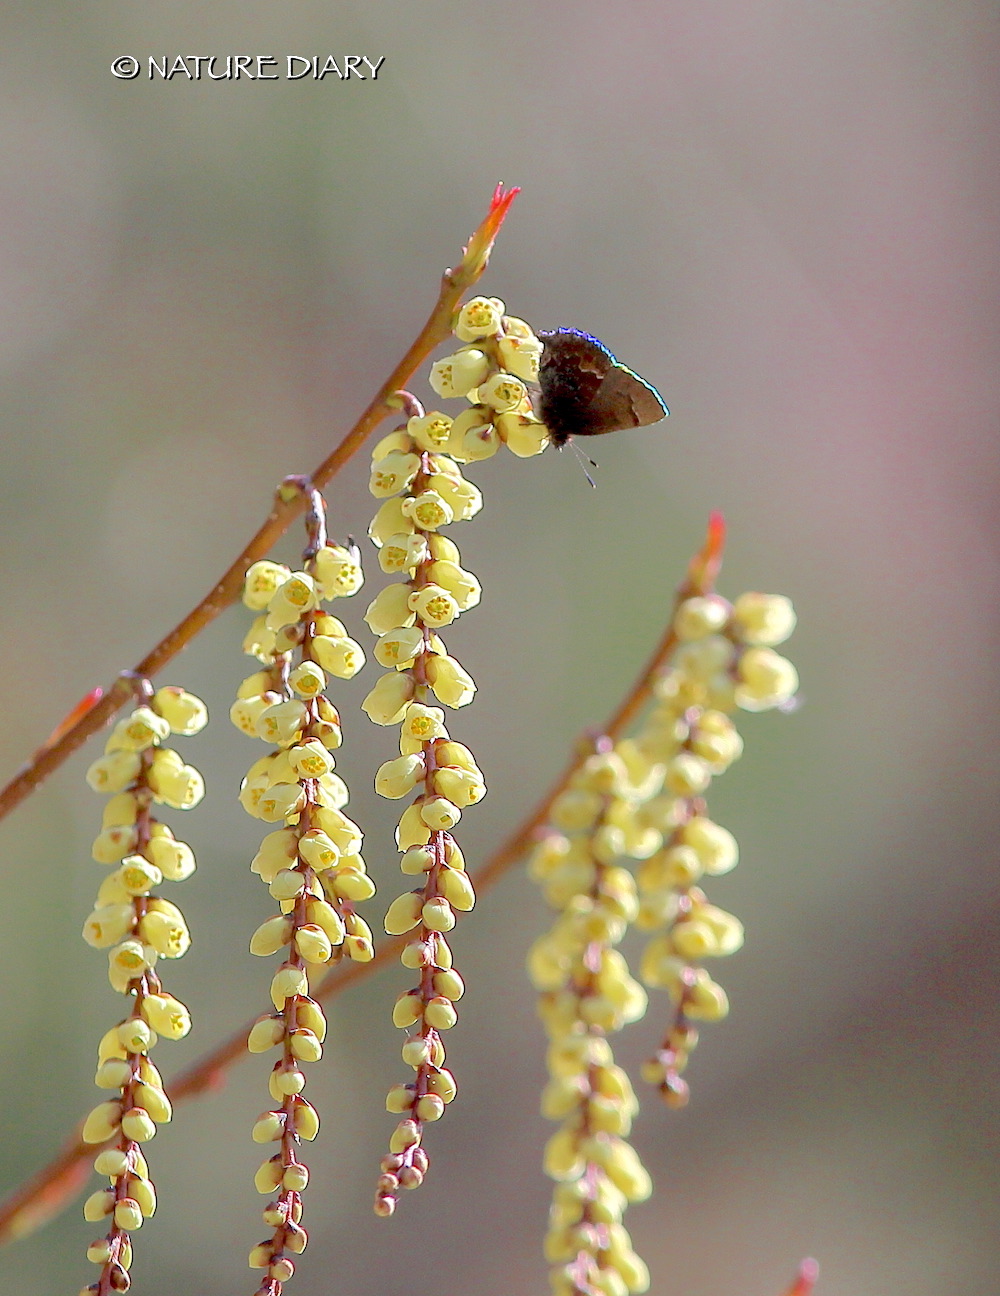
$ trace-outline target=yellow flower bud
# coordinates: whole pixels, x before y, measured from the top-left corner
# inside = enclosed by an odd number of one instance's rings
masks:
[[[463,769],[445,767],[437,770],[434,775],[434,791],[462,808],[478,803],[486,793],[486,786],[479,771],[473,772]]]
[[[390,935],[402,934],[416,926],[421,919],[423,900],[421,892],[413,891],[398,896],[390,905],[384,920],[385,931]]]
[[[122,1131],[126,1137],[140,1143],[149,1141],[155,1136],[156,1126],[149,1113],[140,1107],[136,1106],[123,1113],[121,1124]]]
[[[183,881],[195,871],[196,864],[193,852],[186,843],[162,836],[151,837],[146,849],[150,858],[166,879],[173,881]]]
[[[296,700],[288,700],[268,707],[260,714],[257,724],[257,733],[264,741],[275,745],[286,746],[298,741],[302,730],[308,719],[307,709],[303,702]]]
[[[483,498],[479,488],[459,475],[454,476],[440,473],[432,476],[428,482],[429,491],[437,493],[451,511],[455,521],[467,520],[476,515],[482,508]],[[450,458],[446,463],[453,464]]]
[[[277,915],[263,922],[254,932],[249,945],[250,952],[255,955],[264,957],[273,955],[290,941],[294,923],[291,915]]]
[[[331,838],[325,833],[315,829],[311,829],[303,834],[298,844],[298,851],[304,861],[315,870],[321,871],[334,867],[340,858],[341,852]]]
[[[678,834],[680,840],[695,851],[705,872],[710,875],[717,876],[729,872],[738,863],[739,851],[735,837],[726,829],[703,816],[695,816],[680,828]]]
[[[465,994],[465,986],[463,978],[454,968],[442,969],[433,974],[432,981],[435,994],[453,1001],[460,999]]]
[[[321,596],[326,599],[353,596],[362,586],[364,577],[357,550],[352,551],[342,546],[328,544],[319,550],[313,561],[313,573]]]
[[[433,831],[449,830],[457,824],[461,817],[461,809],[447,798],[436,794],[424,801],[419,808],[419,814],[422,821]]]
[[[749,644],[773,647],[783,642],[790,636],[796,625],[796,615],[791,602],[787,597],[779,595],[768,595],[756,592],[747,592],[740,596],[733,605],[733,625],[741,640]]]
[[[260,796],[256,804],[256,816],[267,822],[276,822],[299,813],[306,803],[305,789],[297,783],[275,783]]]
[[[177,734],[188,736],[196,734],[204,728],[208,720],[207,708],[201,699],[177,686],[165,686],[156,691],[152,700],[152,707],[168,724],[171,731]]]
[[[437,490],[425,490],[418,495],[405,498],[402,502],[402,510],[404,517],[410,519],[415,526],[423,531],[435,531],[440,527],[451,523],[455,516],[452,508]]]
[[[291,964],[286,963],[279,968],[272,978],[270,989],[271,998],[276,1010],[280,1011],[284,1006],[286,999],[293,996],[308,993],[308,979],[305,971]]]
[[[132,930],[135,919],[134,906],[130,903],[121,903],[97,908],[92,912],[84,926],[83,939],[94,948],[105,948],[118,942]]]
[[[115,875],[124,890],[129,894],[135,896],[146,895],[153,888],[162,883],[162,872],[141,855],[130,855],[123,859]]]
[[[294,937],[294,944],[299,954],[306,962],[314,964],[322,964],[328,962],[332,955],[332,945],[330,939],[322,928],[315,924],[303,924],[296,929]]]
[[[315,828],[325,833],[342,853],[346,855],[356,853],[361,847],[363,835],[358,825],[340,810],[322,807],[313,811],[312,822]]]
[[[82,1141],[89,1144],[101,1143],[112,1137],[121,1123],[122,1112],[121,1103],[115,1099],[98,1104],[89,1114],[85,1121],[81,1134]]]
[[[95,839],[92,846],[92,856],[96,862],[104,864],[116,863],[135,848],[138,840],[138,828],[133,824],[107,826]]]
[[[492,337],[500,332],[504,308],[503,302],[477,295],[465,303],[460,310],[454,329],[455,336],[462,342],[473,342],[481,338]]]
[[[320,928],[325,934],[331,945],[338,946],[343,943],[345,935],[344,920],[334,907],[324,900],[318,899],[312,899],[307,902],[306,911],[308,922]]]
[[[403,500],[398,498],[384,500],[368,528],[369,535],[377,547],[382,547],[388,539],[402,533],[414,532],[415,527],[411,519],[403,513]]]
[[[362,702],[362,708],[374,723],[382,725],[390,725],[399,723],[413,694],[414,682],[408,674],[394,672],[381,677]]]
[[[512,411],[499,414],[496,420],[496,427],[499,435],[513,454],[518,457],[529,457],[542,453],[549,443],[549,436],[547,427],[532,415]]]
[[[109,1188],[96,1191],[89,1196],[84,1203],[83,1214],[86,1221],[93,1223],[99,1223],[113,1212],[115,1203],[115,1192],[113,1188]]]
[[[321,1042],[325,1039],[327,1030],[327,1021],[321,1006],[315,1001],[303,996],[296,1004],[296,1016],[298,1025],[312,1032]]]
[[[407,432],[417,446],[426,451],[443,450],[447,444],[450,436],[452,421],[451,417],[436,411],[420,416],[411,417],[407,423]]]
[[[99,793],[120,793],[137,778],[141,767],[141,755],[136,751],[118,750],[100,757],[91,764],[86,773],[86,781],[93,790]]]
[[[519,407],[527,394],[524,382],[508,373],[499,372],[492,375],[479,387],[478,394],[480,401],[500,413],[506,413]]]
[[[399,494],[410,485],[420,468],[420,455],[412,453],[391,452],[379,460],[373,463],[369,485],[370,493],[377,498],[385,498]]]
[[[485,352],[470,346],[432,364],[429,382],[436,394],[446,399],[463,397],[482,383],[489,373],[490,364]]]
[[[420,917],[424,925],[431,931],[446,932],[454,928],[456,921],[455,915],[451,905],[442,895],[428,900],[422,906]]]
[[[420,1128],[414,1120],[402,1120],[390,1136],[389,1145],[390,1152],[396,1154],[404,1152],[420,1143]]]
[[[322,669],[315,661],[303,661],[289,673],[289,684],[295,693],[306,699],[311,699],[324,690],[326,686],[326,679]]]
[[[435,561],[427,568],[430,581],[447,591],[454,599],[460,611],[465,611],[479,604],[481,596],[481,585],[474,575],[460,567],[457,562]]]
[[[159,907],[149,909],[139,924],[139,934],[144,942],[151,946],[162,958],[181,958],[190,947],[191,939],[190,933],[182,916],[175,906],[165,907],[170,902],[160,901]]]
[[[449,868],[442,871],[439,877],[439,886],[442,894],[452,907],[464,912],[469,911],[475,906],[475,893],[472,882],[467,873],[461,870]]]
[[[711,772],[704,760],[690,752],[681,751],[667,763],[665,771],[665,784],[674,795],[687,798],[699,796],[707,789],[711,781]]]
[[[246,573],[242,598],[245,605],[253,611],[264,611],[277,590],[291,575],[290,568],[266,559],[253,563]]]
[[[191,1025],[190,1015],[186,1006],[169,994],[160,994],[144,996],[141,1007],[142,1016],[152,1029],[165,1038],[174,1040],[182,1038],[189,1032]]]
[[[422,628],[417,626],[397,628],[380,637],[374,651],[374,656],[380,665],[390,668],[405,666],[419,653],[423,651],[424,637]]]
[[[728,622],[731,610],[727,601],[717,595],[690,597],[680,603],[674,615],[673,627],[678,639],[682,641],[699,640],[718,633]]]
[[[448,736],[443,722],[445,714],[441,708],[427,706],[413,701],[407,708],[402,724],[402,731],[401,735],[423,744]]]
[[[285,1026],[283,1020],[279,1017],[267,1015],[257,1019],[248,1034],[247,1045],[249,1053],[260,1053],[281,1043],[285,1036]]]
[[[400,860],[400,868],[403,873],[409,875],[418,875],[426,872],[433,866],[435,859],[435,853],[425,845],[417,845],[407,849]]]
[[[140,1107],[147,1112],[152,1120],[157,1124],[169,1123],[172,1118],[172,1106],[163,1089],[156,1085],[141,1082],[134,1086],[133,1094],[136,1107]]]
[[[425,761],[422,755],[413,754],[399,757],[383,763],[377,772],[375,780],[375,789],[381,796],[392,799],[398,799],[407,795],[425,775]]]
[[[537,383],[540,357],[542,352],[542,343],[535,337],[519,337],[505,336],[500,338],[497,347],[499,360],[504,369],[528,383]]]
[[[738,706],[749,711],[759,711],[782,705],[791,699],[798,687],[798,675],[792,663],[768,647],[749,647],[741,654],[738,665],[739,682],[734,693]]]
[[[437,699],[446,706],[456,709],[464,706],[471,702],[476,690],[476,684],[458,661],[447,655],[434,655],[427,660],[427,679]]]
[[[391,453],[397,452],[406,453],[413,451],[412,438],[406,429],[397,428],[384,436],[376,443],[372,451],[372,461],[379,461]]]
[[[408,627],[414,623],[415,618],[407,603],[411,590],[407,584],[398,583],[387,586],[369,605],[364,618],[374,634],[381,635],[401,627]]]
[[[427,537],[423,533],[415,534],[399,533],[388,538],[379,551],[379,564],[382,571],[391,575],[410,572],[419,564],[425,561],[428,555]]]
[[[148,1023],[139,1018],[131,1017],[116,1028],[118,1038],[123,1048],[134,1053],[143,1053],[153,1046],[156,1038]]]
[[[298,1060],[309,1062],[315,1062],[321,1059],[323,1052],[322,1045],[314,1033],[308,1029],[300,1028],[289,1032],[288,1039],[291,1054]]]
[[[454,597],[441,586],[430,583],[412,592],[408,600],[408,605],[424,625],[439,628],[449,624],[459,615],[459,607]]]
[[[121,750],[140,752],[159,744],[169,736],[170,730],[169,723],[149,706],[139,706],[128,716],[118,722],[107,740],[105,751],[110,752]]]
[[[411,846],[424,845],[430,840],[431,830],[422,817],[423,803],[417,802],[407,807],[401,817],[395,833],[396,842],[400,850],[407,851]]]

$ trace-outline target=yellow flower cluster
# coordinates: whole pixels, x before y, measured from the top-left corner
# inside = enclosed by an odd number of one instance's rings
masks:
[[[556,1296],[619,1295],[648,1288],[649,1271],[633,1249],[622,1219],[627,1203],[648,1198],[653,1185],[628,1139],[637,1102],[627,1075],[615,1063],[607,1035],[642,1017],[646,1009],[647,994],[632,977],[618,945],[639,910],[634,875],[619,862],[624,855],[641,856],[659,844],[659,835],[647,826],[641,810],[660,772],[632,748],[602,741],[597,752],[583,762],[551,810],[552,832],[537,846],[528,869],[558,913],[552,928],[535,943],[529,957],[529,975],[540,993],[539,1010],[549,1038],[547,1063],[550,1079],[541,1099],[544,1116],[562,1123],[545,1148],[545,1171],[556,1183],[545,1246]]]
[[[634,744],[645,757],[663,765],[663,789],[646,806],[647,817],[662,833],[663,845],[648,856],[636,872],[641,902],[635,925],[654,934],[642,956],[641,975],[647,986],[667,989],[674,1003],[674,1018],[658,1052],[643,1066],[643,1079],[658,1086],[668,1104],[681,1107],[687,1100],[688,1088],[681,1076],[698,1036],[692,1021],[718,1021],[728,1013],[727,995],[701,964],[704,959],[732,954],[743,944],[743,926],[735,916],[708,902],[699,880],[729,872],[738,862],[738,846],[732,834],[707,816],[705,798],[712,778],[724,772],[742,752],[742,740],[730,715],[737,710],[761,711],[789,704],[799,684],[793,664],[773,650],[795,629],[795,613],[787,597],[748,592],[731,604],[716,594],[692,596],[678,603],[672,624],[678,643],[668,668],[655,685],[657,703]]]
[[[363,666],[364,653],[339,620],[321,609],[321,601],[354,594],[364,581],[355,550],[319,542],[299,572],[269,561],[256,562],[247,572],[243,600],[258,616],[243,645],[264,667],[242,683],[230,716],[239,729],[274,745],[276,749],[251,766],[239,796],[246,811],[267,823],[283,825],[265,837],[250,867],[266,884],[280,911],[259,926],[249,944],[253,955],[285,955],[270,984],[274,1012],[258,1019],[247,1038],[250,1053],[281,1049],[268,1081],[275,1108],[261,1115],[252,1129],[255,1142],[279,1144],[278,1151],[261,1164],[254,1181],[259,1193],[272,1197],[262,1215],[272,1234],[250,1251],[249,1266],[267,1271],[258,1291],[263,1296],[278,1296],[306,1245],[300,1194],[308,1182],[308,1169],[296,1156],[299,1145],[316,1137],[320,1122],[315,1108],[302,1096],[306,1080],[301,1064],[320,1059],[327,1025],[322,1007],[310,994],[310,974],[343,957],[366,963],[373,957],[372,933],[354,907],[376,891],[361,856],[362,830],[342,811],[349,797],[345,783],[334,771],[333,751],[342,744],[340,714],[324,695],[328,675],[349,679]]]
[[[647,1000],[616,947],[631,922],[655,934],[645,950],[640,973],[645,984],[669,989],[676,1011],[664,1044],[642,1073],[673,1106],[685,1102],[688,1090],[680,1074],[698,1037],[692,1020],[717,1020],[729,1011],[725,993],[699,964],[704,957],[729,955],[742,945],[742,926],[734,916],[709,903],[697,883],[703,875],[724,874],[738,861],[735,838],[705,815],[704,795],[712,778],[739,757],[743,745],[729,714],[737,709],[762,710],[789,703],[798,685],[794,667],[774,650],[794,629],[794,613],[787,598],[750,593],[730,604],[712,593],[681,598],[673,616],[674,653],[655,689],[657,701],[637,737],[599,745],[599,751],[583,763],[551,810],[552,830],[535,850],[529,869],[559,913],[551,930],[536,942],[529,959],[530,976],[541,993],[539,1009],[550,1039],[543,1113],[563,1123],[546,1148],[546,1172],[557,1181],[546,1242],[556,1296],[618,1295],[647,1289],[649,1272],[633,1251],[621,1218],[627,1203],[648,1196],[651,1182],[627,1139],[637,1102],[627,1077],[614,1063],[606,1035],[643,1016]],[[639,862],[636,876],[623,864],[628,857]]]
[[[181,958],[191,941],[182,913],[173,903],[151,893],[163,880],[182,881],[195,870],[193,851],[150,813],[154,802],[183,810],[198,804],[205,790],[201,775],[164,742],[170,734],[192,735],[207,723],[207,709],[199,699],[177,687],[145,688],[146,701],[115,726],[100,757],[88,768],[87,781],[95,791],[111,794],[91,853],[98,863],[116,866],[99,887],[95,907],[84,926],[83,937],[94,948],[108,949],[110,981],[115,990],[132,998],[132,1012],[100,1040],[95,1084],[115,1095],[91,1110],[81,1136],[89,1144],[114,1143],[97,1154],[93,1168],[111,1184],[88,1197],[83,1210],[87,1221],[110,1223],[108,1234],[88,1247],[88,1259],[101,1266],[101,1279],[82,1290],[87,1293],[127,1291],[132,1252],[130,1234],[155,1212],[156,1195],[140,1145],[154,1137],[157,1125],[171,1120],[171,1105],[149,1052],[160,1036],[176,1040],[187,1034],[191,1023],[187,1007],[163,989],[155,968],[160,958]]]
[[[412,1083],[396,1085],[387,1096],[387,1109],[401,1117],[382,1162],[374,1209],[383,1216],[393,1213],[398,1188],[417,1188],[429,1163],[422,1145],[424,1124],[439,1119],[456,1092],[455,1080],[446,1068],[442,1033],[458,1021],[454,1004],[465,990],[445,935],[456,925],[456,911],[470,911],[476,898],[452,831],[465,809],[486,795],[485,781],[469,748],[449,738],[442,707],[459,708],[472,701],[476,685],[456,659],[449,655],[438,632],[480,601],[480,582],[460,565],[459,548],[440,532],[448,523],[473,517],[483,504],[478,488],[464,479],[456,459],[439,448],[433,430],[440,415],[410,417],[407,427],[384,438],[374,450],[370,489],[383,502],[369,528],[384,572],[403,575],[403,580],[384,589],[369,606],[365,619],[378,639],[373,655],[388,671],[367,695],[362,707],[377,725],[400,725],[399,756],[384,763],[376,774],[376,791],[390,799],[418,795],[403,813],[396,833],[403,873],[421,883],[392,902],[384,920],[388,934],[413,933],[400,956],[405,967],[419,974],[418,983],[397,999],[392,1018],[399,1028],[416,1027],[403,1045],[402,1056],[415,1073]]]
[[[497,298],[474,297],[460,309],[453,332],[466,345],[433,365],[429,379],[434,392],[443,398],[467,398],[473,406],[453,420],[437,411],[409,421],[407,429],[417,451],[440,452],[459,462],[479,461],[495,455],[503,443],[519,458],[540,454],[549,443],[548,431],[533,412],[527,383],[537,383],[542,344],[526,322],[505,314],[505,304]],[[394,458],[389,465],[382,465],[382,472],[406,473],[411,470]]]

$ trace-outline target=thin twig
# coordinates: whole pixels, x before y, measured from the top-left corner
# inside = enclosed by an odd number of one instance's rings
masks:
[[[85,1162],[99,1150],[82,1142],[76,1132],[52,1161],[0,1204],[0,1246],[35,1230],[58,1212],[79,1189],[85,1174]],[[584,757],[583,745],[541,801],[472,878],[477,896],[495,883],[532,844],[547,821],[553,802],[565,790]],[[246,1040],[253,1021],[247,1023],[176,1077],[168,1087],[172,1104],[221,1086],[227,1066],[247,1056]],[[603,734],[614,740],[626,730],[650,695],[654,682],[676,645],[672,612],[661,640],[626,697],[608,722]],[[725,530],[721,514],[712,514],[705,544],[690,564],[687,577],[678,590],[674,606],[691,595],[711,593],[722,558]],[[341,963],[316,986],[313,997],[328,1001],[397,956],[408,940],[408,934],[383,941],[369,963]]]
[[[198,633],[239,597],[247,567],[266,555],[308,504],[309,495],[299,490],[279,489],[268,518],[211,590],[131,671],[123,672],[105,692],[95,688],[57,728],[54,734],[30,759],[0,793],[0,819],[22,801],[132,697],[132,677],[153,677]],[[453,314],[463,293],[476,283],[486,267],[492,245],[518,189],[506,191],[498,185],[488,215],[474,233],[457,268],[444,273],[437,302],[416,339],[352,429],[308,478],[317,489],[333,478],[363,444],[378,424],[399,406],[395,396],[425,359],[451,332]]]

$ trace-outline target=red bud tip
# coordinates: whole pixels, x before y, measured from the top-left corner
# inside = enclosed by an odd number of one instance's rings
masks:
[[[819,1276],[819,1265],[815,1259],[807,1258],[802,1261],[797,1277],[784,1296],[810,1296]]]
[[[104,694],[104,689],[98,686],[86,694],[71,710],[56,727],[52,733],[42,745],[39,751],[44,752],[53,747],[67,733],[100,701]]]
[[[721,555],[724,547],[726,535],[726,525],[724,516],[720,510],[714,510],[710,513],[706,549],[718,554],[721,562]]]
[[[518,186],[507,191],[501,182],[494,190],[488,215],[476,230],[470,240],[463,259],[463,268],[476,279],[481,274],[487,264],[494,241],[514,199],[521,190]]]
[[[689,570],[689,583],[697,592],[703,595],[711,593],[714,589],[715,581],[722,563],[726,534],[726,527],[723,514],[716,510],[710,514],[705,543],[702,548],[692,561]]]

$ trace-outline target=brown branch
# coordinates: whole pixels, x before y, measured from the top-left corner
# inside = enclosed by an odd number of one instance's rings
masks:
[[[239,597],[247,567],[266,555],[308,504],[308,492],[279,488],[267,519],[213,588],[131,671],[123,672],[105,692],[95,688],[0,792],[0,819],[22,801],[131,698],[134,677],[149,678],[158,673],[190,640]],[[348,434],[311,475],[312,486],[320,488],[330,481],[357,451],[380,422],[399,407],[394,395],[452,330],[453,315],[464,292],[474,285],[486,268],[495,237],[518,190],[497,186],[488,215],[473,234],[457,268],[444,273],[437,302],[414,342]]]
[[[99,1149],[82,1143],[77,1132],[54,1159],[0,1204],[0,1245],[30,1233],[53,1217],[77,1191],[85,1174],[84,1162]],[[592,743],[580,749],[535,809],[472,877],[476,894],[484,893],[530,847],[547,820],[554,800],[565,790],[574,772],[592,748]],[[168,1087],[172,1104],[221,1086],[227,1066],[248,1056],[245,1040],[254,1021],[250,1021],[176,1077]],[[656,678],[676,645],[672,613],[662,638],[628,694],[603,731],[612,740],[621,735],[649,697]],[[691,595],[711,593],[722,558],[725,528],[720,513],[711,516],[706,543],[690,564],[687,577],[678,590],[674,606]],[[409,938],[407,934],[382,942],[370,963],[341,963],[316,986],[315,998],[329,1001],[398,955]],[[794,1289],[787,1296],[808,1296],[808,1288]]]

